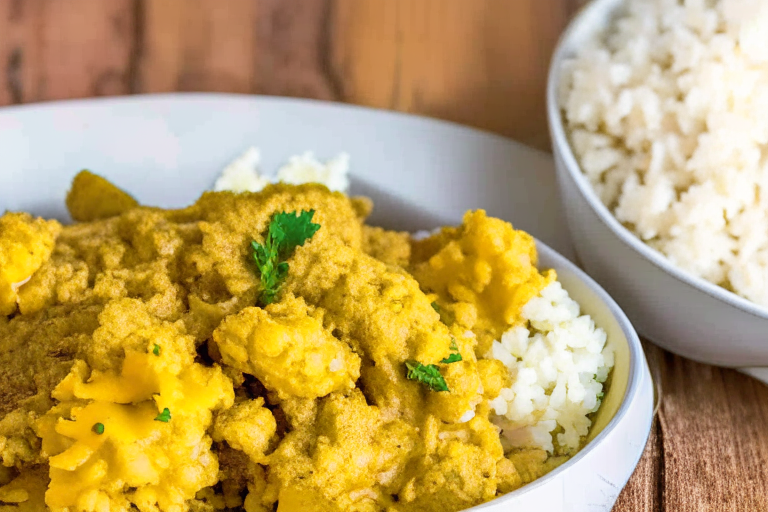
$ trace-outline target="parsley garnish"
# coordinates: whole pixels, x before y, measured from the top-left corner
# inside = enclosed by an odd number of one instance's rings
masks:
[[[408,371],[407,378],[411,380],[415,380],[424,384],[434,391],[449,391],[448,386],[439,370],[437,366],[432,364],[426,365],[414,360],[409,360],[405,362]]]
[[[311,222],[315,212],[314,210],[296,212],[283,212],[275,214],[271,219],[265,241],[263,245],[252,240],[253,255],[260,273],[262,291],[259,299],[262,306],[273,302],[288,272],[289,265],[286,261],[296,247],[301,246],[318,231],[320,225]]]
[[[92,431],[98,435],[102,435],[104,433],[105,429],[104,425],[101,423],[97,423],[93,425],[92,430]]]
[[[441,361],[441,363],[450,364],[456,362],[462,361],[463,359],[460,353],[459,353],[455,338],[451,336],[451,341],[450,348],[452,352],[449,356]]]
[[[152,351],[152,352],[155,356],[159,356],[160,352],[160,347],[158,344],[154,344]]]
[[[162,422],[167,423],[169,422],[171,418],[171,414],[169,409],[168,408],[164,408],[162,412],[155,418],[155,421],[159,421]]]
[[[445,324],[449,326],[453,324],[455,320],[455,316],[453,312],[449,310],[443,309],[436,301],[432,301],[431,306],[435,312],[437,312],[440,317],[440,321]]]

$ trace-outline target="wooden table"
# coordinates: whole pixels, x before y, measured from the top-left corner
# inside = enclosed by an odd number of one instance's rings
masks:
[[[542,149],[549,148],[543,99],[548,59],[559,34],[581,0],[0,0],[0,105],[56,99],[166,91],[228,91],[311,97],[394,109],[453,120],[497,132]],[[663,400],[645,455],[614,511],[748,511],[768,509],[768,388],[738,373],[688,361],[649,345],[646,351],[653,370],[662,382]]]

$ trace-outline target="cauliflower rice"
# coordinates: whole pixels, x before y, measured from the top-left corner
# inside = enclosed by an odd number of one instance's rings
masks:
[[[560,99],[572,146],[582,168],[601,199],[619,221],[680,268],[722,286],[762,306],[768,306],[768,50],[768,3],[760,0],[628,0],[624,10],[604,34],[583,49],[564,69]]]
[[[568,454],[577,452],[591,425],[590,415],[599,409],[603,395],[603,385],[614,365],[614,355],[604,330],[596,326],[589,315],[581,315],[579,305],[558,282],[554,281],[522,308],[522,315],[528,326],[515,327],[504,333],[500,341],[495,341],[486,357],[501,361],[509,371],[512,387],[502,389],[499,396],[489,403],[497,416],[494,421],[501,429],[502,441],[507,451],[517,448],[539,448],[551,453]],[[215,186],[215,190],[258,191],[271,182],[284,181],[294,184],[322,183],[332,190],[347,190],[349,182],[348,178],[349,156],[343,153],[323,165],[308,152],[289,158],[288,164],[279,170],[273,181],[259,174],[260,155],[257,148],[250,148],[225,168]],[[421,231],[411,235],[414,240],[424,239],[440,231],[439,227],[432,231]],[[475,416],[474,410],[469,410],[460,421],[465,423]]]
[[[607,337],[603,329],[597,328],[589,315],[580,315],[580,305],[570,298],[559,282],[554,281],[523,307],[522,315],[529,325],[515,327],[504,333],[500,341],[494,342],[489,356],[502,361],[509,370],[513,385],[503,389],[498,397],[490,402],[499,419],[495,422],[502,427],[503,439],[508,447],[539,447],[551,453],[555,451],[555,441],[560,452],[569,453],[579,449],[581,438],[588,434],[591,423],[589,415],[599,410],[603,393],[603,384],[614,364],[614,353],[606,343]]]
[[[324,164],[317,160],[311,151],[307,151],[302,154],[291,156],[286,164],[279,169],[273,179],[260,173],[261,156],[258,148],[250,147],[224,169],[214,185],[214,191],[253,192],[258,192],[271,183],[283,182],[288,184],[321,183],[333,191],[346,192],[349,187],[349,154],[341,153]]]

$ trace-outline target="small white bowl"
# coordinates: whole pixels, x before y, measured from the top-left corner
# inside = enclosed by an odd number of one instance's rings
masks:
[[[352,192],[368,194],[376,203],[373,223],[413,232],[459,221],[464,210],[478,207],[536,233],[564,252],[570,249],[559,219],[554,184],[547,183],[552,163],[546,155],[503,138],[445,122],[368,109],[311,101],[243,96],[193,94],[76,101],[0,109],[0,213],[7,208],[67,220],[64,196],[73,175],[85,166],[132,192],[142,203],[175,208],[189,203],[212,185],[221,167],[250,144],[260,144],[267,169],[273,169],[289,155],[311,148],[326,156],[345,150],[352,156]],[[653,414],[653,386],[640,342],[628,319],[606,292],[568,260],[543,243],[538,243],[541,267],[557,269],[561,283],[606,332],[617,358],[604,403],[597,415],[586,447],[563,466],[525,487],[473,509],[488,512],[544,510],[550,512],[581,510],[608,512],[636,466],[649,436]]]
[[[620,304],[640,333],[666,349],[691,359],[722,366],[768,366],[768,310],[716,285],[685,272],[675,266],[660,253],[645,244],[619,222],[600,200],[582,171],[569,143],[558,97],[559,82],[564,61],[570,58],[592,37],[607,26],[612,17],[623,4],[623,0],[596,0],[587,6],[574,18],[562,37],[552,59],[547,90],[548,119],[558,180],[574,245],[583,266]]]

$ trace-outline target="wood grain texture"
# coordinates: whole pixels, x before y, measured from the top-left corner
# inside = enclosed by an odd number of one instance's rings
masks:
[[[428,115],[465,123],[509,136],[541,148],[548,148],[543,96],[549,56],[568,18],[585,0],[0,0],[0,105],[66,98],[149,92],[186,91],[212,91],[288,95],[349,102]],[[688,361],[647,345],[648,360],[663,388],[663,400],[646,451],[615,507],[614,512],[739,511],[768,510],[768,387],[741,374]]]
[[[130,92],[129,73],[134,31],[132,0],[112,0],[105,2],[90,0],[1,0],[0,5],[0,62],[4,67],[4,79],[0,85],[0,101],[4,104],[67,98],[123,94]]]
[[[380,0],[336,0],[333,11],[333,28],[334,38],[332,64],[341,80],[342,98],[354,103],[429,115],[468,124],[507,135],[527,143],[544,148],[549,144],[544,115],[544,87],[550,54],[569,14],[570,4],[560,1],[520,0],[481,0],[470,2],[463,0],[396,0],[384,2]]]
[[[323,56],[328,54],[327,23],[331,2],[320,0],[308,2],[304,0],[229,0],[223,9],[219,0],[168,0],[142,2],[144,23],[140,43],[142,57],[138,72],[137,85],[142,92],[191,91],[209,91],[272,94],[327,99],[340,99],[326,69]]]
[[[661,379],[662,401],[646,450],[635,473],[614,507],[614,512],[655,511],[710,512],[726,510],[747,512],[768,510],[768,433],[764,427],[768,414],[768,387],[759,382],[733,370],[718,368],[694,362],[666,352],[650,344],[645,344],[645,351],[655,378]]]
[[[749,511],[768,510],[768,437],[765,426],[768,415],[768,387],[733,370],[717,368],[697,363],[666,353],[661,356],[664,394],[660,415],[660,428],[663,436],[664,488],[664,510],[697,512],[729,510]]]

